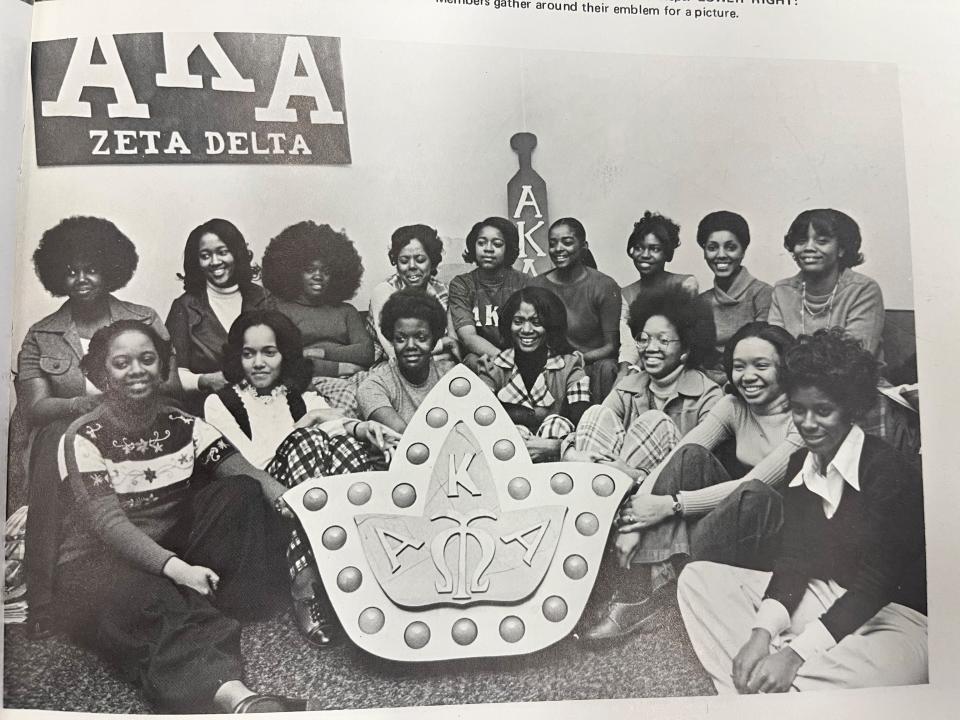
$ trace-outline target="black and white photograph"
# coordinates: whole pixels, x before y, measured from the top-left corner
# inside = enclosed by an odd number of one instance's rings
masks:
[[[948,234],[920,238],[945,177],[912,153],[930,79],[876,50],[835,52],[853,17],[829,24],[827,3],[775,8],[695,3],[632,4],[435,2],[187,3],[51,0],[33,5],[7,0],[33,19],[10,66],[17,155],[4,204],[10,305],[3,665],[3,708],[113,714],[231,713],[419,708],[450,712],[593,714],[604,699],[633,712],[803,714],[852,703],[849,717],[891,717],[897,699],[929,698],[931,718],[952,672],[928,647],[954,618],[943,561],[950,545],[949,375],[953,329],[939,328],[956,253]],[[788,40],[781,51],[748,40],[769,22]],[[797,27],[825,46],[805,57],[788,27]],[[886,1],[876,38],[896,36]],[[929,13],[918,23],[939,40]]]

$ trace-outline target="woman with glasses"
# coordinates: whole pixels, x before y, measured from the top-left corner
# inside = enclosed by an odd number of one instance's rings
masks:
[[[676,249],[680,244],[679,233],[680,227],[669,218],[658,213],[646,211],[642,219],[635,223],[627,242],[627,254],[640,275],[638,280],[622,288],[622,298],[619,330],[620,346],[618,360],[621,377],[631,365],[639,365],[640,353],[635,344],[629,325],[629,307],[642,293],[671,291],[681,292],[694,299],[699,292],[698,282],[693,275],[674,273],[665,269],[666,264],[672,260]]]
[[[783,329],[761,321],[745,325],[730,341],[723,359],[731,389],[696,427],[683,436],[668,458],[642,480],[642,486],[621,509],[614,546],[620,572],[615,593],[600,621],[581,636],[589,640],[614,639],[642,628],[673,594],[676,571],[690,560],[712,560],[750,567],[769,568],[777,546],[776,537],[781,518],[779,494],[771,488],[782,486],[789,458],[802,444],[791,418],[782,380],[783,361],[795,340]],[[737,468],[726,468],[714,453],[729,440],[735,444]]]
[[[634,367],[618,382],[602,404],[590,407],[582,416],[576,432],[564,441],[563,459],[608,462],[639,481],[651,472],[669,453],[682,437],[699,424],[723,394],[719,386],[699,369],[702,357],[712,348],[711,337],[705,337],[697,317],[694,300],[683,290],[676,289],[655,293],[643,293],[630,307],[630,325],[636,334],[635,341],[642,368]]]

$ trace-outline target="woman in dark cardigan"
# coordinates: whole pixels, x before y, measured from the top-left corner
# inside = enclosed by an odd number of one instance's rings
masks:
[[[235,225],[227,220],[214,218],[194,228],[188,236],[183,255],[183,274],[177,276],[183,281],[184,293],[173,301],[166,322],[178,360],[180,382],[197,411],[202,405],[202,396],[220,391],[226,384],[221,368],[223,346],[227,339],[227,330],[240,313],[261,309],[265,301],[265,291],[253,282],[255,271],[251,263],[252,255],[242,234]]]
[[[839,327],[805,336],[787,356],[786,384],[793,420],[807,448],[796,452],[788,465],[781,547],[772,574],[711,563],[692,563],[682,572],[678,589],[680,608],[693,646],[719,692],[758,693],[927,683],[927,609],[922,486],[918,468],[882,441],[863,432],[856,423],[871,404],[879,368],[871,353]]]

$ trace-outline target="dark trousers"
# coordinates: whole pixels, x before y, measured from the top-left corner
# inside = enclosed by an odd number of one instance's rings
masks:
[[[770,570],[779,549],[780,530],[782,523],[782,505],[779,493],[758,480],[749,480],[742,483],[715,508],[703,516],[670,518],[642,532],[640,541],[632,558],[629,570],[622,569],[613,547],[617,529],[612,530],[593,596],[594,602],[608,598],[615,593],[627,601],[656,589],[673,578],[680,566],[691,560],[705,560],[759,570]],[[709,487],[732,479],[723,465],[709,450],[697,445],[685,445],[680,447],[659,475],[652,489],[652,495],[667,495]]]
[[[263,500],[259,484],[251,478],[240,476],[199,483],[176,526],[160,542],[189,564],[207,566],[220,576],[219,588],[212,599],[133,566],[104,548],[101,553],[64,564],[57,568],[56,592],[61,620],[77,639],[95,649],[141,687],[147,699],[164,711],[208,711],[216,690],[226,681],[242,679],[239,619],[265,618],[279,608],[285,597],[286,583],[282,556],[283,536],[276,527],[275,517]]]
[[[28,507],[24,563],[27,582],[30,615],[43,613],[49,610],[53,599],[54,577],[61,538],[61,507],[70,502],[71,494],[67,483],[61,482],[57,459],[57,450],[60,439],[73,420],[66,418],[51,423],[37,432],[33,442],[29,464]]]

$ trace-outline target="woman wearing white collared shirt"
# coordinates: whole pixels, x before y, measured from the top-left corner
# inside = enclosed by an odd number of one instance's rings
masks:
[[[783,542],[771,574],[711,563],[691,563],[680,577],[678,597],[687,632],[700,659],[720,693],[748,693],[914,684],[928,682],[926,586],[922,489],[918,468],[879,439],[865,435],[856,423],[871,403],[879,369],[871,354],[838,327],[803,337],[787,357],[787,389],[794,421],[806,447],[793,455],[786,475],[793,478],[784,492]]]

